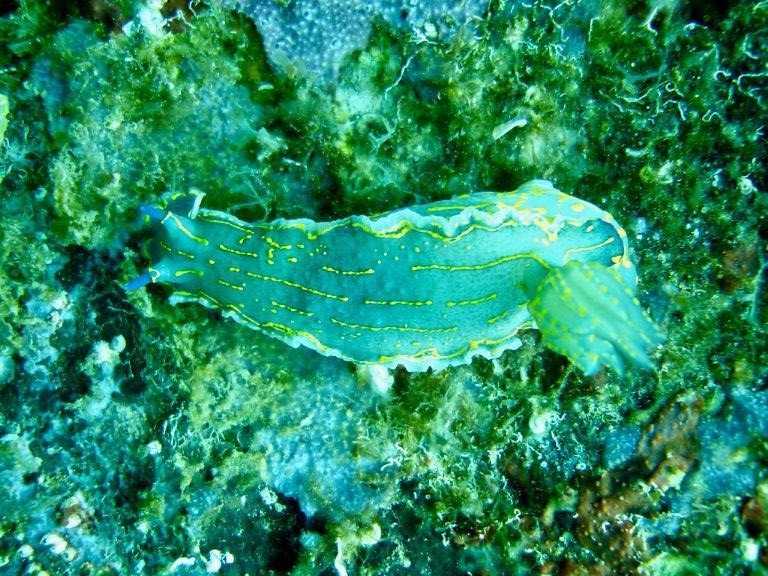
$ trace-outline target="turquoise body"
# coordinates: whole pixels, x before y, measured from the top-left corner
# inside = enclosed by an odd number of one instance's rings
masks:
[[[156,223],[149,280],[174,285],[173,302],[193,301],[222,310],[223,314],[296,347],[302,345],[324,354],[363,364],[402,365],[411,372],[466,363],[474,356],[497,357],[505,350],[519,347],[518,331],[542,323],[545,342],[592,374],[605,362],[621,372],[625,358],[648,366],[647,347],[661,341],[658,331],[643,313],[632,294],[638,278],[628,255],[627,236],[606,211],[554,189],[549,182],[538,180],[527,183],[514,192],[484,192],[394,211],[374,217],[355,216],[328,223],[299,219],[249,225],[227,214],[200,208],[201,194],[171,203],[165,210],[145,209]],[[599,304],[573,304],[583,285],[605,291],[596,297]],[[563,340],[561,317],[566,319],[568,339]],[[627,330],[616,329],[615,324],[625,322]]]

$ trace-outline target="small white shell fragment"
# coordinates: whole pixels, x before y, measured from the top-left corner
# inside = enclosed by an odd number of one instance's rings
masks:
[[[517,118],[498,125],[493,129],[492,133],[492,137],[494,141],[499,139],[513,129],[523,127],[527,125],[528,121],[524,118]]]
[[[360,381],[369,385],[372,391],[382,396],[387,394],[391,388],[394,382],[394,378],[390,370],[379,364],[363,364],[357,366],[357,371]]]

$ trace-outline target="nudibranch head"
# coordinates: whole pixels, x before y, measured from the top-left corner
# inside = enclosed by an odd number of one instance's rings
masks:
[[[195,302],[221,310],[225,316],[288,343],[354,362],[421,371],[469,363],[474,356],[493,358],[520,346],[519,330],[539,327],[548,346],[564,354],[589,374],[605,363],[621,373],[627,360],[646,367],[649,363],[646,350],[661,341],[661,335],[634,298],[637,275],[629,257],[626,234],[605,210],[556,190],[549,182],[535,179],[513,192],[482,192],[369,217],[353,216],[332,222],[316,222],[306,219],[250,224],[200,206],[201,193],[175,197],[163,208],[141,207],[155,231],[151,249],[153,265],[127,287],[135,289],[153,281],[174,285],[173,302]]]

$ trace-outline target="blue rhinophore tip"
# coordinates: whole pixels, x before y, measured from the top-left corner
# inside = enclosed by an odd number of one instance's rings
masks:
[[[125,284],[123,288],[127,291],[130,291],[138,289],[148,284],[153,282],[153,276],[148,272],[144,272],[143,274]]]

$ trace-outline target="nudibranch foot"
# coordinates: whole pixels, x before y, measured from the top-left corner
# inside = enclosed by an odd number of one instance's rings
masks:
[[[572,260],[561,267],[552,269],[538,286],[529,308],[546,345],[553,350],[566,356],[589,376],[595,374],[603,364],[609,366],[621,375],[627,360],[647,369],[652,366],[646,350],[664,342],[664,337],[659,329],[643,311],[633,293],[614,270],[598,264]]]

